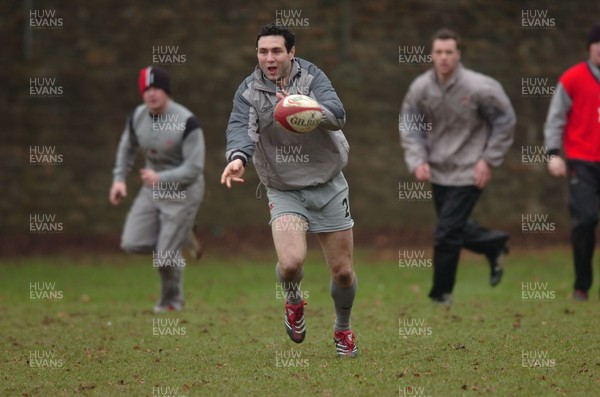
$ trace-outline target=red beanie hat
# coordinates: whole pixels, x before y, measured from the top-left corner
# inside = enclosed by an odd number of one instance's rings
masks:
[[[143,96],[143,93],[150,87],[154,87],[162,89],[171,97],[171,91],[170,76],[164,69],[156,67],[147,67],[140,70],[138,81],[138,84],[140,95]]]

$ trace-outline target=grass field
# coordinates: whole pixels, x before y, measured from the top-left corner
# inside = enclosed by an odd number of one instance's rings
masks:
[[[276,288],[272,253],[266,252],[263,258],[213,254],[186,267],[186,311],[156,315],[151,310],[158,292],[158,278],[147,256],[106,256],[4,259],[0,263],[1,280],[0,303],[1,324],[0,396],[61,396],[65,395],[140,396],[544,396],[592,396],[600,394],[600,307],[596,285],[588,303],[571,302],[572,267],[568,248],[541,251],[512,251],[503,282],[496,289],[488,286],[488,268],[480,257],[463,254],[452,307],[434,306],[426,297],[430,284],[431,268],[399,268],[398,254],[363,250],[356,253],[359,288],[352,317],[360,356],[355,359],[337,359],[332,341],[333,305],[328,291],[329,279],[319,251],[310,251],[302,284],[309,304],[305,309],[308,327],[306,342],[298,346],[289,341],[283,327],[283,305]]]

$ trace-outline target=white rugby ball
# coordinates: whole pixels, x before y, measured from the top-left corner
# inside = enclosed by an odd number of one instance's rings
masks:
[[[323,116],[322,109],[318,102],[309,96],[303,95],[289,95],[277,103],[274,113],[274,117],[279,126],[287,131],[295,133],[304,134],[309,132],[315,129],[321,121]]]

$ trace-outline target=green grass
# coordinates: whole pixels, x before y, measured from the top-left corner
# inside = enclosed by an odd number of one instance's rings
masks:
[[[552,250],[511,252],[504,281],[494,289],[488,285],[488,269],[480,257],[463,254],[452,308],[433,306],[426,297],[430,285],[431,269],[399,269],[396,252],[358,251],[355,260],[360,283],[352,317],[360,353],[357,359],[338,359],[332,343],[333,304],[329,295],[329,276],[318,251],[310,252],[303,283],[310,304],[305,308],[308,327],[306,342],[298,346],[288,340],[282,324],[283,302],[276,299],[273,255],[267,252],[264,260],[232,256],[209,256],[199,263],[189,263],[186,272],[186,311],[159,315],[150,312],[158,293],[158,278],[147,256],[28,258],[0,262],[1,281],[0,300],[1,323],[0,395],[15,396],[109,395],[124,396],[178,395],[195,396],[461,396],[484,395],[507,396],[597,396],[600,389],[600,311],[596,286],[588,303],[571,302],[572,268],[568,249],[559,248]],[[30,283],[54,282],[64,298],[55,300],[30,300]],[[554,299],[523,301],[522,282],[548,282],[547,291],[554,291]],[[154,319],[169,319],[178,325],[164,328],[184,335],[154,336]],[[547,355],[539,367],[523,367],[522,352]],[[55,354],[48,366],[31,367],[30,353]],[[278,367],[276,357],[295,354],[301,367]],[[431,334],[400,336],[399,319],[415,326],[407,331]]]

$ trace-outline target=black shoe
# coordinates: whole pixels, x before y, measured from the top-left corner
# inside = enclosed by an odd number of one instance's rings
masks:
[[[503,276],[504,257],[509,253],[509,249],[508,245],[504,245],[494,256],[488,256],[488,260],[490,264],[491,268],[490,277],[490,285],[495,286],[499,284]]]
[[[432,301],[436,304],[443,305],[450,305],[453,303],[452,298],[452,294],[450,293],[445,293],[440,296],[436,297],[431,297]]]

